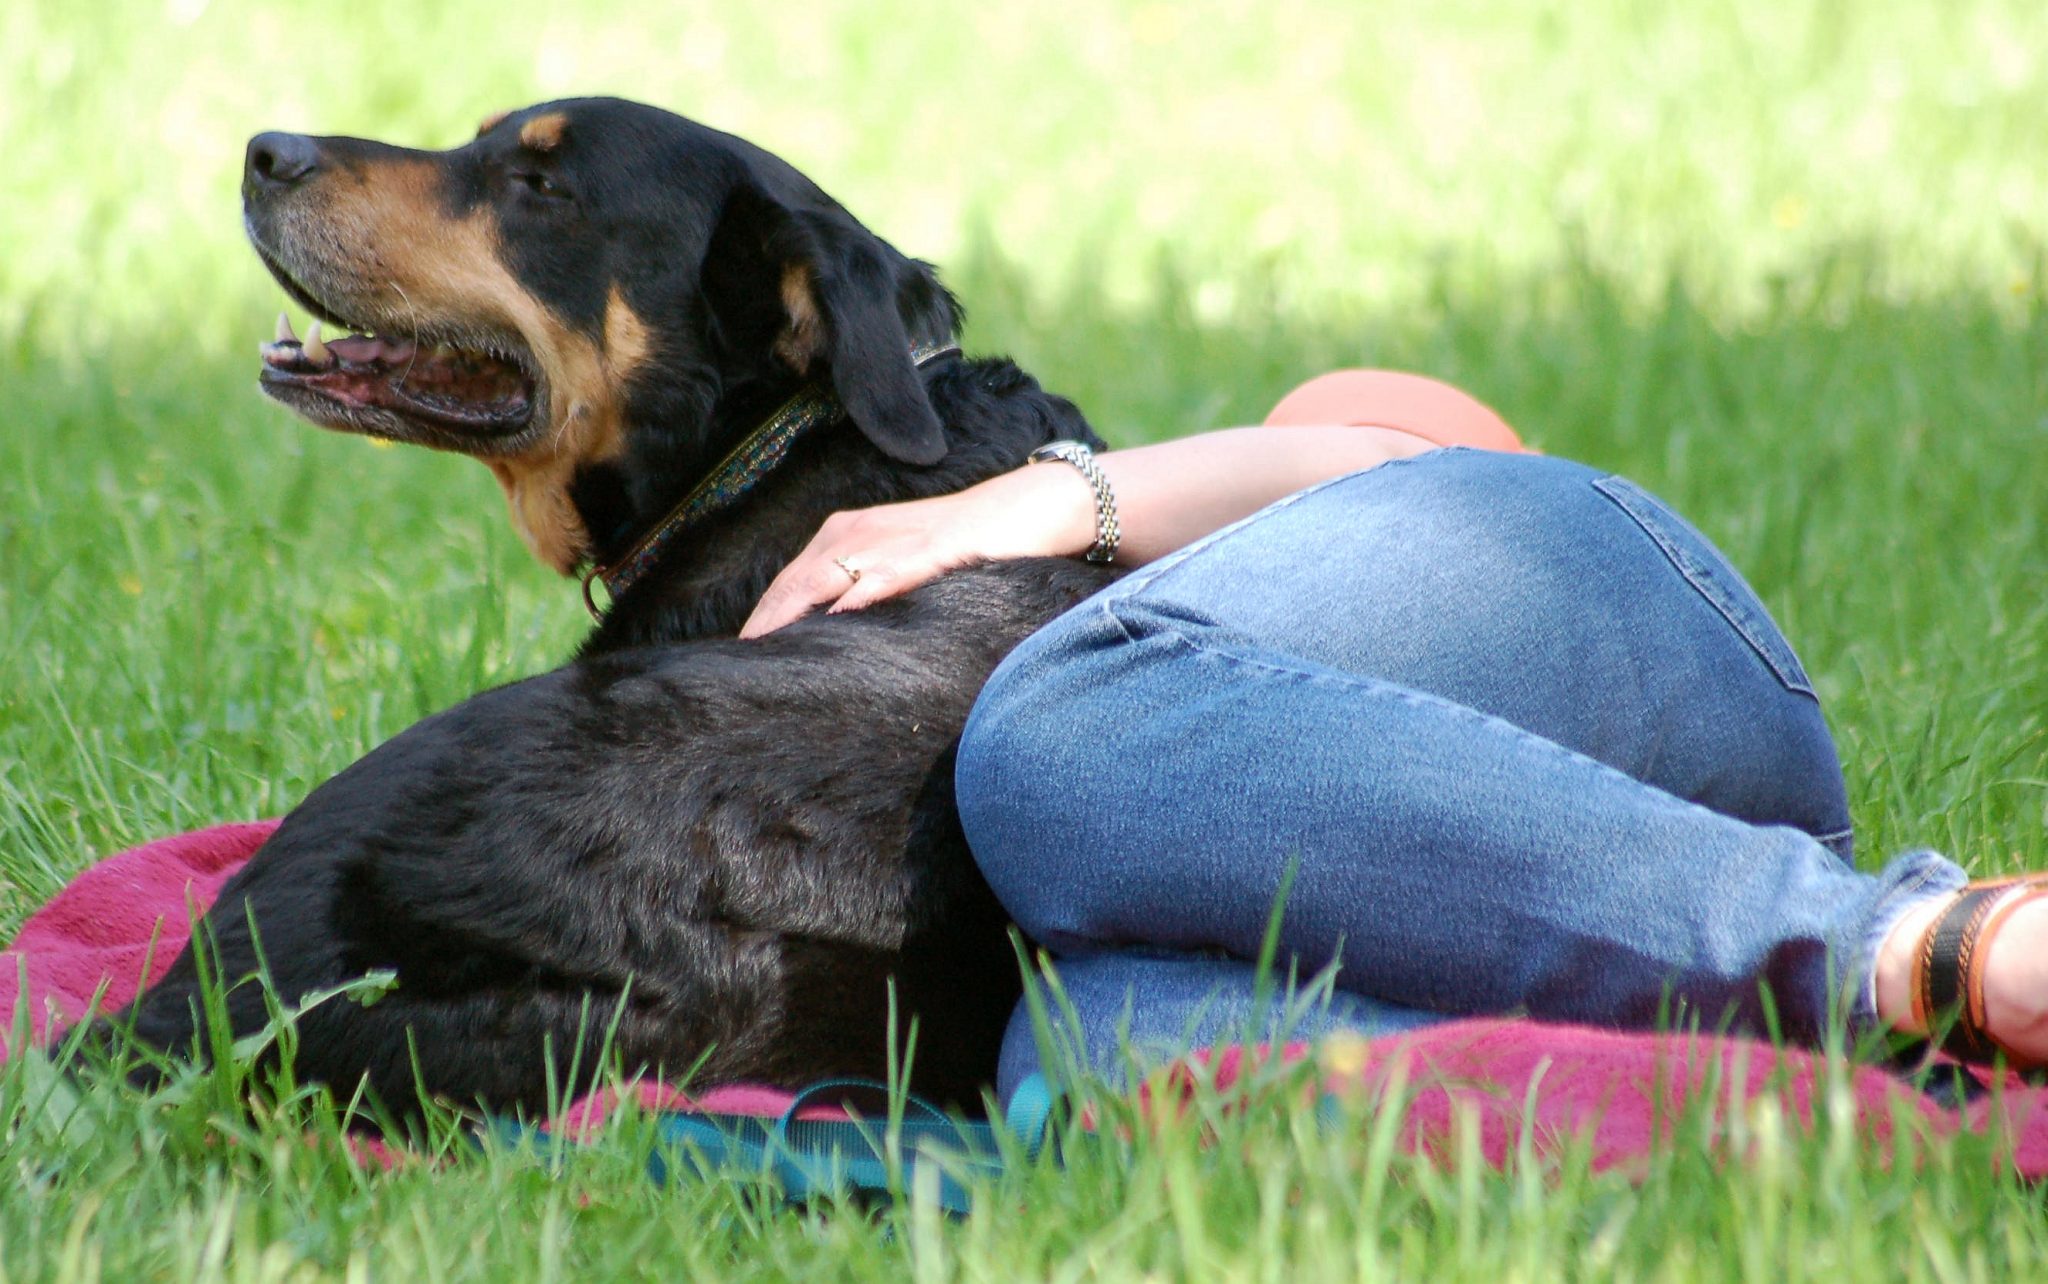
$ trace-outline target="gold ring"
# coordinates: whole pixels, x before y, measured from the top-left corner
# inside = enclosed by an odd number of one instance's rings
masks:
[[[844,557],[835,557],[831,561],[849,577],[850,581],[857,584],[861,577],[861,570],[848,563]]]

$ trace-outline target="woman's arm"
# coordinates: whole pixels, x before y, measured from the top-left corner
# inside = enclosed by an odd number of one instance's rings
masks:
[[[1095,511],[1092,490],[1077,468],[1055,461],[1019,468],[954,494],[833,514],[810,543],[776,578],[741,631],[741,637],[759,637],[823,605],[833,612],[857,609],[967,564],[1018,557],[1079,555],[1095,542]],[[1114,492],[1123,537],[1116,557],[1119,564],[1141,565],[1313,483],[1432,449],[1433,442],[1386,428],[1293,426],[1230,429],[1097,456]]]

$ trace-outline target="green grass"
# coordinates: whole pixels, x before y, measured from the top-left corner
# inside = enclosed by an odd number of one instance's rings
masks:
[[[335,7],[27,0],[0,11],[0,685],[0,928],[9,929],[92,857],[168,830],[277,812],[382,739],[473,690],[558,662],[585,625],[575,592],[525,560],[488,477],[471,463],[318,434],[260,400],[250,385],[277,296],[239,240],[234,189],[242,139],[272,125],[447,145],[493,109],[564,92],[614,91],[672,106],[780,150],[906,249],[940,261],[974,313],[971,345],[1011,351],[1124,443],[1254,419],[1296,379],[1338,362],[1404,366],[1453,379],[1488,399],[1543,448],[1628,473],[1675,501],[1748,571],[1813,671],[1841,742],[1866,861],[1909,844],[1941,847],[1979,871],[2048,866],[2048,145],[2039,127],[2048,37],[2033,3],[1543,3],[920,6],[889,0],[796,7],[361,3]],[[740,1184],[653,1189],[640,1174],[646,1125],[631,1120],[557,1172],[499,1151],[387,1175],[361,1171],[300,1106],[245,1124],[214,1093],[169,1103],[98,1089],[61,1121],[29,1070],[0,1070],[0,1278],[1019,1278],[2024,1278],[2048,1253],[2038,1194],[1991,1175],[1991,1141],[1939,1142],[1914,1159],[1872,1152],[1828,1120],[1729,1163],[1695,1126],[1631,1182],[1565,1161],[1504,1176],[1404,1160],[1374,1147],[1390,1111],[1329,1130],[1284,1103],[1117,1145],[984,1187],[977,1216],[952,1224],[914,1200],[896,1212],[777,1212]]]

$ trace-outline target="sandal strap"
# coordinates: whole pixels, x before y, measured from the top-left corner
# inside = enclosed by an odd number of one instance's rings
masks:
[[[1936,1035],[1940,1022],[1953,1017],[1953,1027],[1939,1037],[1939,1048],[1967,1062],[1987,1063],[2008,1050],[1985,1029],[1984,966],[1992,939],[2019,906],[2048,894],[2048,877],[2034,875],[1973,883],[1960,892],[1925,935],[1916,958],[1913,980],[1913,1014],[1917,1024]]]

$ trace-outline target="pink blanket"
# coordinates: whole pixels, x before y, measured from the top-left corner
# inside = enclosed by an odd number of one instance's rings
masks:
[[[1457,1128],[1477,1125],[1481,1155],[1493,1166],[1507,1166],[1527,1139],[1541,1153],[1576,1138],[1590,1145],[1595,1167],[1631,1169],[1671,1136],[1672,1121],[1691,1105],[1712,1109],[1739,1136],[1736,1116],[1759,1097],[1775,1098],[1795,1123],[1810,1123],[1821,1104],[1829,1070],[1820,1056],[1742,1038],[1623,1032],[1513,1020],[1478,1019],[1387,1038],[1284,1050],[1285,1057],[1318,1056],[1320,1080],[1334,1091],[1376,1093],[1400,1084],[1408,1109],[1401,1142],[1412,1152],[1447,1155]],[[30,919],[0,960],[0,1019],[11,1016],[25,997],[31,1042],[41,1043],[90,1012],[96,995],[103,1007],[119,1007],[162,973],[184,944],[190,912],[204,907],[275,828],[275,821],[227,825],[158,840],[93,864]],[[2028,1177],[2048,1176],[2048,1091],[2012,1083],[1965,1112],[1946,1111],[1876,1069],[1851,1067],[1844,1077],[1860,1127],[1882,1155],[1901,1124],[1937,1133],[1998,1126],[2014,1167]],[[778,1117],[791,1099],[778,1089],[744,1086],[720,1088],[691,1098],[663,1085],[646,1085],[639,1094],[646,1106]],[[1202,1056],[1162,1082],[1170,1092],[1205,1079],[1227,1087],[1247,1068],[1246,1053],[1233,1047]],[[576,1102],[555,1125],[571,1136],[596,1126],[613,1103],[602,1095]],[[13,1027],[0,1032],[0,1059]]]

